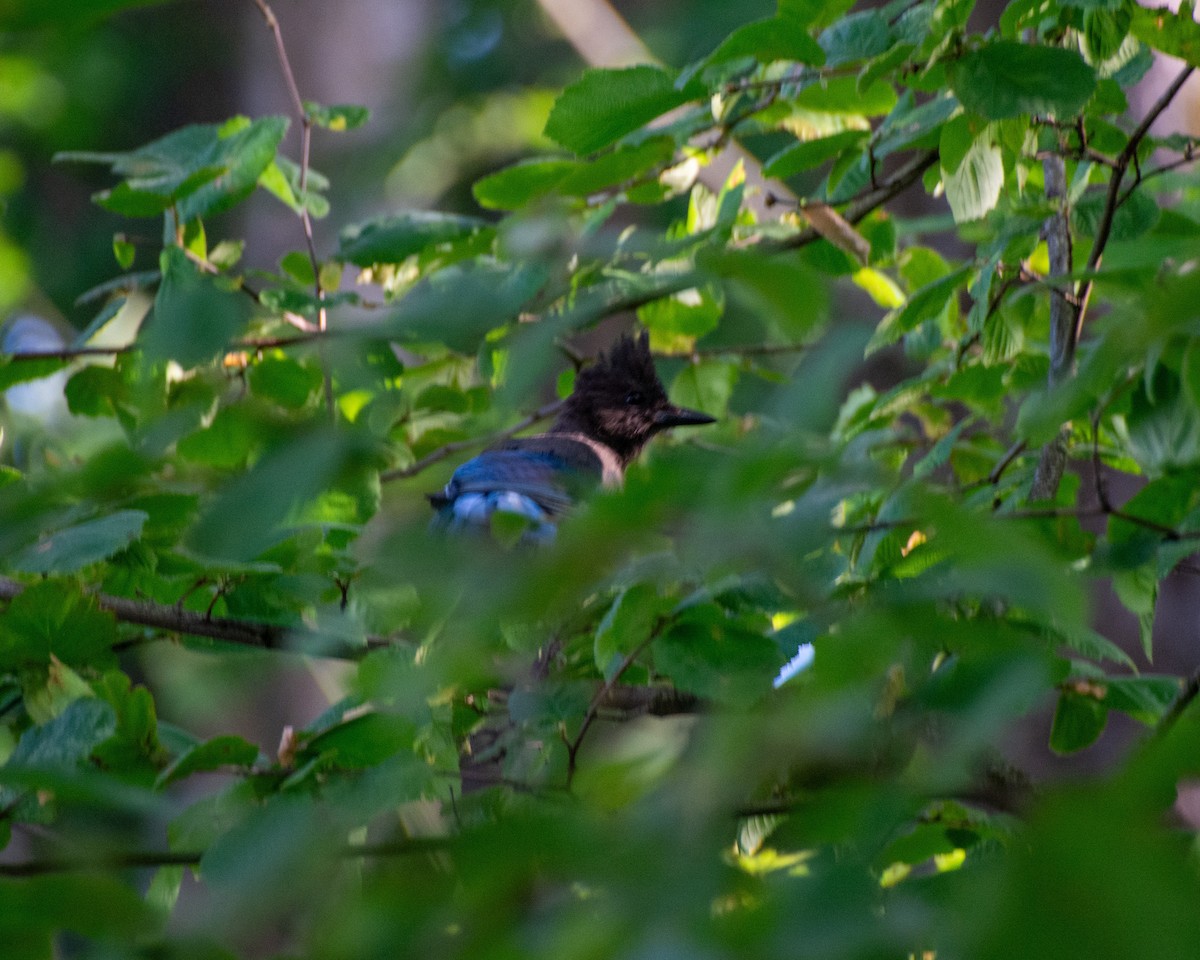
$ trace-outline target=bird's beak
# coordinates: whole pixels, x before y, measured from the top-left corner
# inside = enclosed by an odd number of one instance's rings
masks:
[[[694,426],[715,423],[716,419],[704,413],[676,406],[668,406],[654,413],[654,426],[659,430],[682,426]]]

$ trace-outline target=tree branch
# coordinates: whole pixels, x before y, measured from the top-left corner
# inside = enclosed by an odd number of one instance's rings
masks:
[[[901,193],[923,176],[924,172],[936,163],[939,155],[937,149],[932,149],[916,155],[900,168],[886,181],[866,191],[857,198],[849,202],[840,217],[850,224],[857,224],[872,212]],[[790,237],[775,243],[759,245],[760,250],[795,250],[811,244],[822,237],[822,233],[810,227]]]
[[[0,863],[0,877],[23,878],[70,872],[122,869],[153,868],[168,866],[197,866],[202,860],[204,851],[133,850],[86,856],[54,856],[33,860]],[[409,855],[443,850],[455,841],[453,836],[425,836],[421,837],[405,837],[370,843],[347,844],[334,851],[337,857],[347,859],[380,858]]]
[[[1138,149],[1153,124],[1173,100],[1195,69],[1186,65],[1147,112],[1112,165],[1103,210],[1086,268],[1089,275],[1098,269],[1111,232],[1116,212],[1122,201],[1121,186],[1130,164],[1136,162]],[[1074,296],[1052,292],[1050,303],[1051,322],[1049,383],[1052,387],[1071,376],[1077,346],[1094,282],[1090,277],[1080,284]],[[1053,499],[1067,463],[1067,431],[1065,427],[1042,451],[1029,495],[1030,500]],[[1044,229],[1049,253],[1051,277],[1069,274],[1072,269],[1072,250],[1067,209],[1061,206],[1047,219]],[[1062,154],[1053,154],[1044,158],[1045,192],[1048,200],[1063,202],[1066,196],[1065,163]]]
[[[334,640],[323,633],[300,624],[285,626],[229,618],[215,617],[173,606],[96,593],[92,595],[101,609],[111,613],[118,621],[171,633],[190,635],[258,649],[301,653],[333,659],[358,660],[372,650],[388,648],[394,645],[393,641],[379,637],[368,637],[363,646]],[[0,577],[0,601],[12,601],[25,590],[26,585],[9,577]],[[119,648],[135,645],[126,641]]]

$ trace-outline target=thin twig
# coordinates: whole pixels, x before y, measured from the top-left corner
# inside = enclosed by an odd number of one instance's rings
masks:
[[[1036,507],[992,514],[994,518],[1006,520],[1059,519],[1063,518],[1086,519],[1110,517],[1159,534],[1166,540],[1173,542],[1200,541],[1200,530],[1180,530],[1137,515],[1130,514],[1120,509],[1097,506],[1080,508]],[[918,518],[909,517],[836,527],[830,529],[836,535],[858,535],[890,530],[921,526],[924,522]]]
[[[901,193],[918,180],[938,159],[938,150],[929,150],[915,156],[876,188],[868,190],[847,204],[840,217],[851,224],[857,224],[872,212]],[[794,250],[808,245],[823,237],[818,231],[810,227],[781,241],[759,244],[758,249],[767,251],[778,250]]]
[[[277,56],[292,105],[301,125],[301,158],[299,176],[299,214],[313,272],[315,297],[318,305],[317,326],[320,332],[327,331],[327,310],[325,304],[325,293],[321,279],[321,265],[317,255],[311,219],[308,207],[308,182],[313,120],[301,98],[283,39],[279,22],[266,0],[253,0],[273,36]],[[323,357],[322,362],[324,396],[330,417],[336,421],[336,414],[331,373]]]
[[[987,478],[988,483],[993,486],[997,484],[1007,469],[1026,448],[1027,444],[1023,439],[1013,444],[990,472]]]
[[[489,445],[509,438],[538,422],[553,416],[561,407],[564,401],[556,400],[537,409],[506,429],[490,435],[447,443],[406,467],[384,471],[380,476],[380,480],[384,482],[411,477],[421,473],[430,466],[458,452],[484,445]]]
[[[1152,125],[1169,106],[1196,68],[1189,65],[1184,67],[1149,110],[1137,128],[1132,132],[1111,173],[1105,203],[1093,246],[1087,262],[1088,273],[1097,270],[1110,235],[1120,195],[1121,183],[1130,163],[1136,158],[1137,151]],[[1079,294],[1080,310],[1080,322],[1090,296],[1093,280],[1085,281]]]
[[[1200,695],[1200,667],[1185,679],[1182,688],[1159,720],[1155,728],[1155,735],[1161,737],[1170,731],[1193,701]]]
[[[599,712],[619,680],[628,669],[658,636],[665,621],[658,621],[647,637],[633,648],[622,660],[616,671],[603,683],[590,702],[579,729],[574,738],[565,740],[568,754],[568,766],[565,785],[570,788],[577,770],[577,760],[578,752],[586,735],[598,716]]]

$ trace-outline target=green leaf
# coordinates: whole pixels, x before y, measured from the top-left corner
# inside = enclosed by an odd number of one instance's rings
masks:
[[[284,521],[303,506],[314,500],[348,470],[374,455],[374,449],[366,438],[347,430],[339,431],[312,429],[265,454],[250,470],[225,485],[216,499],[210,503],[190,532],[188,542],[197,553],[216,559],[243,561],[253,559],[285,536]]]
[[[159,774],[155,786],[159,789],[195,773],[212,771],[227,767],[248,767],[256,762],[259,752],[258,747],[238,736],[224,735],[196,745],[179,756]]]
[[[71,361],[67,359],[49,358],[15,360],[10,357],[2,357],[0,361],[0,392],[14,385],[38,380],[52,375],[65,367]]]
[[[366,123],[370,117],[370,111],[366,106],[345,104],[339,105],[323,105],[310,101],[304,101],[304,113],[315,126],[334,131],[342,131],[354,129]]]
[[[1053,720],[1049,744],[1054,753],[1065,754],[1077,752],[1093,744],[1100,736],[1106,726],[1108,711],[1106,705],[1095,697],[1077,694],[1069,689],[1060,693]]]
[[[719,252],[705,251],[697,260],[698,266],[711,270],[726,280],[726,289],[730,298],[743,304],[751,311],[767,320],[782,335],[789,338],[803,338],[812,334],[824,319],[826,300],[825,286],[814,271],[798,258],[784,254],[768,257],[749,252],[726,250]]]
[[[783,659],[773,639],[742,629],[733,624],[722,610],[713,604],[689,609],[669,630],[652,645],[655,670],[668,677],[681,689],[718,702],[747,705],[766,695]]]
[[[868,60],[885,52],[892,44],[892,33],[883,10],[863,10],[842,18],[825,30],[820,37],[820,44],[826,54],[828,65],[835,66],[855,61]]]
[[[738,378],[738,367],[732,362],[712,360],[705,360],[699,363],[689,364],[683,368],[672,382],[669,392],[673,402],[690,409],[697,409],[718,418],[727,414],[729,401]]]
[[[73,701],[57,716],[45,723],[28,729],[22,736],[8,762],[10,765],[48,768],[76,766],[86,760],[97,746],[112,736],[116,729],[116,716],[110,705],[94,697],[83,697]]]
[[[1181,689],[1179,677],[1144,675],[1108,677],[1103,681],[1106,688],[1105,702],[1109,708],[1122,711],[1142,723],[1152,727],[1157,724],[1179,696]]]
[[[526,159],[482,178],[473,185],[473,194],[480,205],[488,209],[505,210],[515,210],[525,206],[533,200],[550,192],[571,173],[579,169],[578,161],[554,158],[546,159]]]
[[[180,248],[172,246],[163,249],[161,259],[163,279],[155,298],[153,312],[140,335],[146,354],[153,359],[173,359],[185,367],[192,367],[212,359],[224,351],[236,335],[242,331],[249,316],[248,299],[232,290],[222,288],[214,278],[201,273]]]
[[[818,166],[848,150],[858,148],[869,136],[867,131],[849,130],[826,137],[801,142],[788,146],[771,157],[764,166],[764,172],[768,177],[786,178],[801,172]]]
[[[26,573],[53,574],[71,573],[110,557],[139,537],[147,516],[144,512],[135,510],[120,510],[100,518],[62,528],[42,534],[37,542],[18,553],[10,562],[11,568]]]
[[[872,337],[867,349],[871,352],[896,341],[907,332],[915,329],[923,323],[939,316],[965,281],[971,270],[970,264],[962,266],[926,284],[912,294],[903,307],[886,315]]]
[[[996,207],[1004,182],[1004,169],[1001,149],[994,141],[988,129],[976,136],[956,169],[951,172],[943,169],[946,196],[956,223],[964,223],[980,219]]]
[[[1073,51],[1058,47],[1036,46],[1001,39],[966,54],[949,68],[950,87],[964,107],[992,120],[996,120],[1030,114],[1053,116],[1065,121],[1079,113],[1090,98],[1096,84],[1095,72]]]
[[[175,210],[181,223],[204,218],[231,208],[251,193],[261,175],[272,161],[289,125],[287,118],[276,116],[247,121],[243,118],[235,118],[215,129],[216,139],[205,150],[201,157],[205,165],[220,167],[222,171],[219,177],[182,197]]]
[[[590,154],[637,130],[650,121],[695,97],[698,91],[689,89],[677,90],[672,75],[657,67],[642,65],[623,69],[589,69],[574,83],[567,87],[555,102],[545,128],[545,135],[579,155]]]
[[[260,450],[266,438],[267,428],[243,405],[221,407],[208,426],[184,436],[178,441],[177,452],[184,459],[221,469],[240,469],[246,466],[250,458]]]
[[[460,353],[473,354],[482,340],[490,331],[514,320],[522,306],[535,296],[545,280],[545,273],[538,267],[505,268],[481,263],[452,266],[434,273],[412,288],[382,325],[382,332],[405,342],[431,343],[439,342]]]
[[[478,218],[433,212],[412,211],[403,214],[383,216],[343,230],[339,238],[337,259],[363,267],[386,263],[398,264],[430,247],[455,241],[488,229],[488,225]]]
[[[128,216],[155,216],[174,205],[179,222],[186,223],[232,207],[252,191],[259,177],[271,162],[289,124],[285,117],[268,117],[252,121],[239,117],[221,125],[190,125],[134,150],[121,153],[72,152],[57,154],[56,161],[104,163],[116,174],[128,178],[119,185],[96,196],[98,204]]]
[[[316,279],[316,275],[312,262],[307,253],[297,250],[292,250],[280,257],[280,270],[288,277],[303,286],[314,286]]]
[[[251,388],[256,395],[273,401],[286,408],[297,410],[303,408],[314,394],[321,389],[322,377],[320,369],[315,366],[303,364],[292,358],[282,355],[266,356],[248,369],[248,377]]]
[[[1099,65],[1117,56],[1128,35],[1131,22],[1131,15],[1127,5],[1115,10],[1097,8],[1086,10],[1083,17],[1084,28],[1083,33],[1085,55],[1090,63]]]
[[[1118,242],[1133,240],[1142,236],[1154,228],[1160,219],[1161,211],[1158,202],[1143,190],[1137,188],[1115,210],[1111,226],[1110,240]],[[1106,190],[1088,192],[1071,208],[1071,223],[1073,230],[1082,235],[1095,238],[1106,204]]]
[[[624,184],[660,167],[666,167],[675,155],[675,143],[671,137],[653,137],[637,144],[619,148],[595,158],[586,163],[577,163],[572,171],[556,185],[556,191],[567,196],[589,196],[611,187]]]
[[[305,746],[306,754],[328,754],[338,766],[351,768],[368,767],[379,763],[412,746],[417,729],[412,721],[398,714],[379,712],[370,712],[339,724],[314,737]]]
[[[723,313],[724,301],[719,290],[706,287],[700,289],[692,288],[651,302],[639,308],[637,312],[639,321],[650,331],[653,349],[672,350],[680,337],[686,340],[685,349],[697,339],[716,329]]]
[[[889,114],[896,106],[898,101],[894,88],[882,80],[860,91],[855,77],[836,76],[807,86],[793,97],[793,103],[806,109],[830,114],[868,117]]]
[[[1158,580],[1153,569],[1148,564],[1131,570],[1119,570],[1112,575],[1112,586],[1123,606],[1137,617],[1142,647],[1147,660],[1153,661],[1153,629],[1158,591]]]
[[[1135,670],[1134,661],[1118,646],[1098,632],[1086,626],[1063,633],[1062,638],[1070,649],[1093,660],[1107,660]]]
[[[881,123],[875,135],[874,154],[879,159],[922,142],[932,146],[938,144],[935,135],[943,124],[962,111],[958,99],[946,92],[918,105],[911,93],[907,93],[897,106]]]
[[[733,31],[703,62],[704,68],[716,66],[740,58],[753,58],[763,64],[781,60],[798,62],[818,67],[825,62],[825,53],[803,25],[793,18],[776,16],[747,23]]]
[[[1159,51],[1178,58],[1193,66],[1200,66],[1200,25],[1195,22],[1191,5],[1181,6],[1177,12],[1167,7],[1144,7],[1133,4],[1130,31],[1138,39]]]
[[[136,890],[121,877],[90,871],[78,873],[0,880],[0,942],[5,943],[7,960],[38,960],[53,956],[66,931],[73,936],[74,942],[85,942],[82,937],[96,938],[101,942],[130,944],[155,936],[158,919]]]
[[[853,0],[778,0],[776,5],[778,16],[791,19],[801,25],[819,28],[835,22],[849,9],[853,6]]]
[[[65,384],[64,393],[70,412],[78,416],[113,416],[126,388],[120,373],[113,368],[94,365],[89,365],[75,373]]]
[[[1182,357],[1180,375],[1182,387],[1191,406],[1200,411],[1200,337],[1192,337],[1188,342]]]
[[[100,610],[93,598],[83,596],[65,583],[48,580],[28,586],[10,602],[0,623],[0,663],[7,671],[27,666],[44,666],[52,654],[68,666],[91,667],[109,664],[113,658],[111,650],[117,639],[115,622],[111,614]]]
[[[1193,405],[1178,376],[1161,363],[1148,376],[1147,386],[1133,390],[1129,412],[1125,418],[1125,433],[1129,453],[1149,476],[1158,477],[1168,470],[1189,466],[1200,462],[1200,409]]]
[[[594,640],[594,662],[606,681],[612,680],[623,659],[648,639],[658,618],[668,606],[649,583],[640,583],[627,588],[617,595],[596,629]]]
[[[123,234],[116,234],[113,239],[113,252],[118,265],[125,271],[132,269],[136,253],[136,248],[134,244],[125,239]]]

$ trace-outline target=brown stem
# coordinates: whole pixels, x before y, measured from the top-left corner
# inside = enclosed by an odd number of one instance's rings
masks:
[[[298,88],[283,39],[280,23],[266,0],[253,0],[273,36],[277,56],[292,105],[301,126],[301,158],[299,178],[300,206],[299,214],[314,277],[315,296],[318,304],[318,330],[324,333],[327,329],[327,310],[324,304],[325,296],[320,274],[320,263],[317,255],[307,195],[311,145],[312,119],[305,107]],[[336,414],[331,373],[323,357],[322,362],[324,396],[330,417],[336,421]]]

